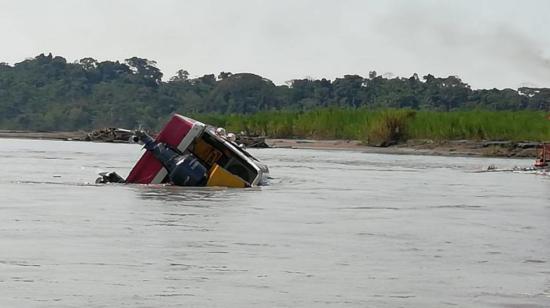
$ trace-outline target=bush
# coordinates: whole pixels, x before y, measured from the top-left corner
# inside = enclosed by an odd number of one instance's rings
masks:
[[[407,129],[411,119],[415,118],[416,112],[412,110],[387,110],[382,112],[378,118],[373,122],[372,126],[368,128],[367,137],[367,143],[370,145],[380,146],[384,147],[396,144],[405,140],[408,136]]]

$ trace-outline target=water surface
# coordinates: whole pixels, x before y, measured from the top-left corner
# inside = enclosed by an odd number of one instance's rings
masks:
[[[489,159],[369,154],[359,152],[277,149],[250,151],[271,166],[271,185],[255,189],[195,189],[159,186],[92,184],[100,171],[116,171],[125,177],[140,154],[138,145],[0,139],[0,307],[180,307],[184,306],[255,307],[293,306],[408,307],[550,307],[550,176],[510,173],[475,173],[491,164],[504,168],[530,165],[530,160]]]

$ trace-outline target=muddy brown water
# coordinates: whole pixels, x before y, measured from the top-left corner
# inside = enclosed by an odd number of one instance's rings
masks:
[[[475,173],[491,164],[504,168],[530,165],[532,160],[520,160],[368,154],[359,152],[279,149],[252,150],[253,154],[270,165],[272,178],[269,186],[253,189],[192,189],[156,186],[91,184],[99,171],[116,171],[125,176],[141,153],[138,145],[0,139],[0,307],[183,307],[187,306],[250,307],[310,307],[314,306],[391,307],[550,307],[550,176],[507,172]]]

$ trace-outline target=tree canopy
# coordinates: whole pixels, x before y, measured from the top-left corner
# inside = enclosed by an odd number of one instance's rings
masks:
[[[457,76],[437,77],[429,74],[420,78],[417,74],[407,78],[379,76],[375,71],[368,72],[367,77],[348,75],[332,80],[295,79],[287,85],[276,85],[269,80],[255,74],[223,72],[192,78],[187,70],[183,69],[163,82],[163,74],[152,60],[135,57],[127,59],[122,63],[118,61],[100,61],[87,57],[70,64],[64,57],[41,54],[33,58],[11,65],[0,62],[0,129],[62,130],[88,129],[107,126],[132,127],[142,126],[155,128],[174,112],[186,114],[209,113],[226,113],[245,114],[273,110],[285,110],[304,111],[317,107],[336,106],[351,108],[409,108],[419,110],[449,111],[478,109],[493,110],[550,110],[550,88],[490,89],[474,90]]]

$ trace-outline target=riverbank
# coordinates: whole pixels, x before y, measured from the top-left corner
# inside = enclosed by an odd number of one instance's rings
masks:
[[[405,143],[395,145],[387,147],[381,147],[369,146],[357,140],[323,140],[278,138],[276,139],[266,139],[266,143],[270,146],[276,148],[339,150],[359,151],[368,153],[422,155],[453,156],[501,157],[536,157],[536,152],[535,143],[523,142],[525,143],[517,143],[505,141],[498,142],[490,141],[454,140],[449,141],[415,140],[410,140]],[[0,138],[33,139],[77,141],[85,141],[87,133],[82,131],[72,132],[37,132],[6,130],[0,130]]]
[[[83,131],[69,132],[37,132],[31,131],[9,130],[0,130],[0,138],[30,139],[60,140],[73,141],[84,141],[87,133]]]
[[[297,139],[267,139],[266,143],[273,147],[278,148],[313,149],[336,150],[347,150],[360,151],[369,153],[392,154],[415,155],[459,156],[492,157],[536,157],[536,150],[535,143],[516,143],[505,141],[500,142],[459,140],[435,142],[431,140],[409,140],[408,142],[387,147],[378,147],[365,145],[361,142],[356,140],[319,140]]]

